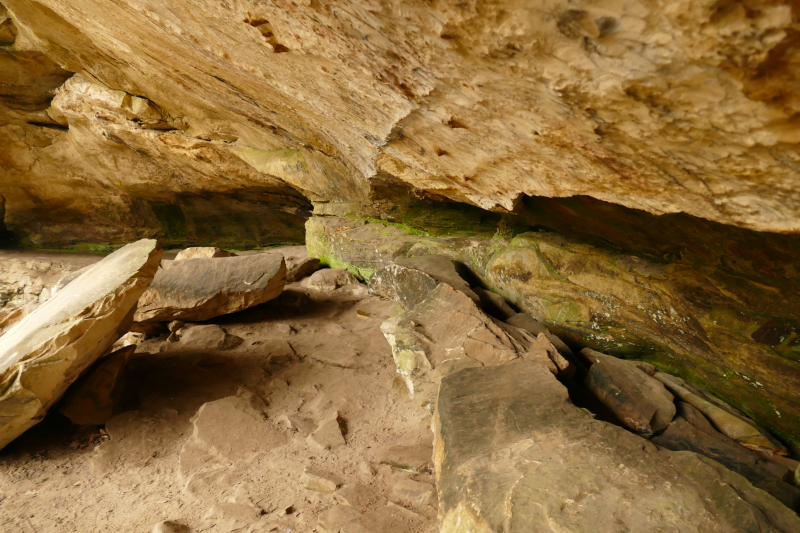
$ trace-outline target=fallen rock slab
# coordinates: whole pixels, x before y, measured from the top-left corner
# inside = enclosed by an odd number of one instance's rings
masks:
[[[441,533],[526,533],[534,531],[591,533],[679,531],[683,533],[761,531],[788,533],[800,530],[800,518],[773,497],[711,459],[689,452],[669,452],[619,427],[597,420],[571,403],[567,390],[544,365],[523,361],[503,365],[466,369],[443,377],[436,404],[434,453]]]
[[[591,367],[585,381],[585,385],[605,406],[609,408],[628,429],[642,436],[650,436],[665,429],[675,416],[676,410],[673,396],[660,381],[655,379],[640,369],[623,360],[614,357],[598,354],[596,361]]]
[[[87,368],[110,349],[114,342],[130,328],[132,312],[138,300],[152,281],[160,260],[162,252],[155,240],[144,239],[121,248],[97,263],[0,337],[0,425],[0,449],[39,421],[50,407],[82,373]]]
[[[286,269],[283,257],[269,254],[258,254],[245,256],[208,259],[200,258],[168,262],[158,271],[149,289],[142,295],[135,317],[135,322],[204,321],[214,317],[243,310],[273,299],[279,296],[286,282]]]
[[[174,259],[176,261],[199,258],[215,258],[234,257],[238,254],[215,247],[190,247],[179,252]]]

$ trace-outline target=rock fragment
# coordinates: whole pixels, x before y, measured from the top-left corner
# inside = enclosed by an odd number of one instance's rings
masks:
[[[153,533],[191,533],[191,528],[185,525],[183,525],[177,522],[169,521],[162,521],[155,525],[153,529]]]
[[[676,411],[672,394],[661,383],[638,368],[620,359],[608,356],[597,358],[597,362],[591,366],[585,382],[586,387],[607,407],[611,410],[624,425],[639,435],[649,436],[666,428],[673,419]]]
[[[176,256],[174,260],[177,261],[189,259],[204,258],[215,258],[236,257],[238,254],[215,247],[190,247],[179,252]]]
[[[0,338],[0,424],[0,449],[39,421],[50,407],[80,375],[88,367],[108,351],[115,341],[130,329],[132,311],[137,301],[153,279],[162,253],[155,240],[144,239],[120,249],[93,265],[87,271],[13,327]]]
[[[320,260],[316,258],[312,258],[299,256],[285,256],[285,259],[287,271],[287,282],[296,282],[317,271],[320,267]]]
[[[346,484],[336,491],[334,495],[334,500],[341,505],[345,505],[361,509],[363,509],[378,499],[375,490],[366,485],[358,484]]]
[[[546,335],[548,339],[558,350],[561,354],[570,360],[574,360],[574,355],[571,349],[557,336],[553,334],[545,324],[537,320],[527,313],[518,313],[506,320],[507,323],[518,328],[524,329],[535,336],[542,334]]]
[[[536,338],[534,342],[523,355],[523,359],[530,359],[545,364],[554,375],[570,378],[575,374],[575,365],[573,365],[566,359],[562,355],[550,341],[544,333],[540,333]]]
[[[785,533],[800,530],[800,518],[777,500],[711,459],[689,452],[669,452],[617,426],[596,420],[570,402],[568,391],[545,366],[523,360],[504,365],[466,369],[443,377],[436,404],[434,454],[439,502],[440,532],[520,533],[534,531],[567,531],[578,533],[629,531],[652,533],[663,531],[700,532],[772,531]],[[667,509],[681,509],[678,514]]]
[[[474,291],[480,299],[481,306],[486,313],[502,320],[507,320],[518,314],[510,306],[503,297],[497,294],[492,291],[476,287]]]
[[[167,262],[159,269],[151,286],[141,299],[135,317],[135,322],[166,322],[176,320],[201,322],[217,316],[243,310],[278,297],[285,286],[285,265],[282,257],[268,254],[256,254],[247,256],[213,259],[201,258]]]
[[[393,445],[382,449],[378,455],[378,462],[389,465],[398,469],[414,473],[423,473],[429,470],[432,459],[433,449],[427,445]]]
[[[306,469],[300,478],[306,489],[326,493],[334,493],[338,486],[338,484],[334,477],[324,472],[314,469]]]
[[[356,285],[360,283],[350,272],[344,269],[323,269],[315,272],[305,282],[309,288],[318,290],[331,291],[344,286],[352,285]]]
[[[195,347],[199,349],[216,350],[226,350],[234,348],[242,343],[243,339],[234,335],[228,334],[221,326],[214,324],[205,324],[203,325],[191,324],[183,327],[177,331],[179,334],[179,345],[187,347]]]
[[[122,390],[121,378],[126,365],[136,349],[136,345],[129,345],[118,350],[103,358],[89,370],[89,373],[77,381],[67,392],[61,402],[59,411],[77,425],[86,425],[90,424],[99,425],[106,423],[113,415],[115,406],[119,401]]]
[[[338,413],[334,413],[326,417],[318,424],[317,429],[310,434],[307,438],[307,442],[309,446],[319,451],[329,450],[345,444],[346,443],[341,429]]]
[[[391,491],[392,499],[396,501],[414,506],[436,505],[436,491],[433,485],[408,479],[399,481],[393,486]]]

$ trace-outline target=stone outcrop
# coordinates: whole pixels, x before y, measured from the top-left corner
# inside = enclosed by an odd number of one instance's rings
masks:
[[[192,321],[202,321],[214,317],[242,310],[278,297],[286,282],[286,267],[282,256],[267,254],[255,254],[238,257],[185,259],[180,261],[164,262],[148,290],[141,298],[135,317],[135,322],[166,322],[175,320]]]
[[[521,361],[505,365],[465,369],[443,378],[434,414],[436,475],[442,533],[550,531],[600,533],[626,530],[644,533],[667,530],[687,532],[718,531],[722,532],[755,531],[791,532],[800,528],[800,518],[777,500],[713,460],[690,452],[670,452],[618,427],[596,420],[570,402],[568,392],[543,365]]]
[[[123,238],[149,230],[188,240],[209,229],[204,214],[218,219],[250,216],[259,235],[248,235],[229,222],[222,229],[225,238],[252,241],[277,237],[285,227],[299,228],[298,208],[308,206],[298,192],[317,203],[365,202],[376,176],[390,175],[422,192],[490,209],[512,211],[525,196],[567,197],[582,194],[655,213],[679,212],[762,231],[798,231],[800,208],[797,192],[796,59],[798,49],[791,2],[754,0],[746,5],[661,1],[599,6],[587,1],[546,4],[503,0],[491,6],[407,3],[367,7],[361,0],[328,4],[313,2],[293,4],[242,2],[230,6],[194,0],[183,10],[154,4],[135,9],[88,0],[5,0],[3,59],[20,64],[24,53],[53,64],[39,72],[30,65],[13,65],[28,74],[14,85],[25,94],[43,86],[35,114],[18,112],[20,96],[5,97],[9,127],[3,134],[11,161],[1,177],[11,228],[40,242],[66,243],[65,232],[82,239]],[[99,222],[81,226],[71,209]],[[205,193],[223,194],[221,202],[205,202]],[[66,204],[46,213],[60,195]],[[254,195],[272,208],[258,210]],[[61,87],[49,110],[50,90]]]
[[[81,374],[88,367],[107,352],[114,342],[129,329],[133,311],[138,300],[153,280],[162,253],[155,240],[142,240],[119,249],[96,264],[3,335],[0,339],[0,411],[3,415],[0,427],[0,447],[4,446],[40,420],[51,406]]]
[[[412,228],[355,218],[315,217],[307,223],[309,252],[327,263],[349,268],[367,278],[378,269],[405,257],[428,254],[443,255],[466,265],[477,277],[566,341],[614,355],[645,360],[674,375],[683,376],[715,394],[784,440],[795,450],[800,446],[800,412],[794,399],[800,371],[795,363],[800,316],[794,303],[800,282],[791,262],[799,260],[792,240],[705,225],[703,239],[694,236],[686,219],[666,220],[588,203],[575,204],[596,216],[596,223],[567,237],[549,230],[503,235],[495,225],[488,234],[477,221],[472,231],[422,237]],[[549,221],[565,231],[571,231],[567,216],[550,204]],[[614,248],[596,238],[596,229],[613,221]],[[658,245],[657,233],[681,240],[681,255]],[[764,257],[755,262],[730,261],[743,252],[749,257]],[[639,251],[639,255],[620,253],[619,248]]]

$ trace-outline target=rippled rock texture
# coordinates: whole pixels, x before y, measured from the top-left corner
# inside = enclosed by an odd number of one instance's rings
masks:
[[[2,0],[8,12],[0,15],[0,68],[4,72],[0,103],[0,140],[4,147],[0,185],[7,229],[37,245],[66,245],[75,242],[120,242],[144,235],[159,235],[178,244],[213,239],[216,244],[257,244],[302,239],[302,223],[311,202],[362,204],[374,190],[373,178],[390,175],[424,192],[494,210],[514,210],[526,196],[562,197],[584,195],[655,213],[678,212],[761,231],[800,231],[798,84],[798,14],[796,4],[785,1],[673,1],[600,3],[585,1],[405,2],[303,0],[297,2],[184,0],[178,4],[146,0],[103,2],[96,0]]]

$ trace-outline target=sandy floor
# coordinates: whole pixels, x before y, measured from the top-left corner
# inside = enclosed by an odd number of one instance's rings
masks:
[[[378,327],[394,304],[354,293],[351,287],[305,298],[298,283],[286,288],[295,295],[213,321],[223,327],[236,347],[225,350],[185,342],[167,343],[164,337],[143,342],[126,370],[127,390],[125,411],[108,421],[105,434],[96,428],[74,429],[56,412],[0,453],[0,532],[151,532],[155,524],[166,519],[191,527],[191,531],[235,532],[323,532],[318,523],[352,522],[341,531],[436,532],[435,502],[413,503],[391,490],[404,479],[433,484],[431,472],[413,473],[380,463],[387,445],[407,445],[424,455],[431,445],[430,414],[396,392],[392,385],[395,370],[390,349]],[[305,488],[317,475],[339,487],[335,494]],[[335,420],[344,441],[325,428],[325,421]]]

